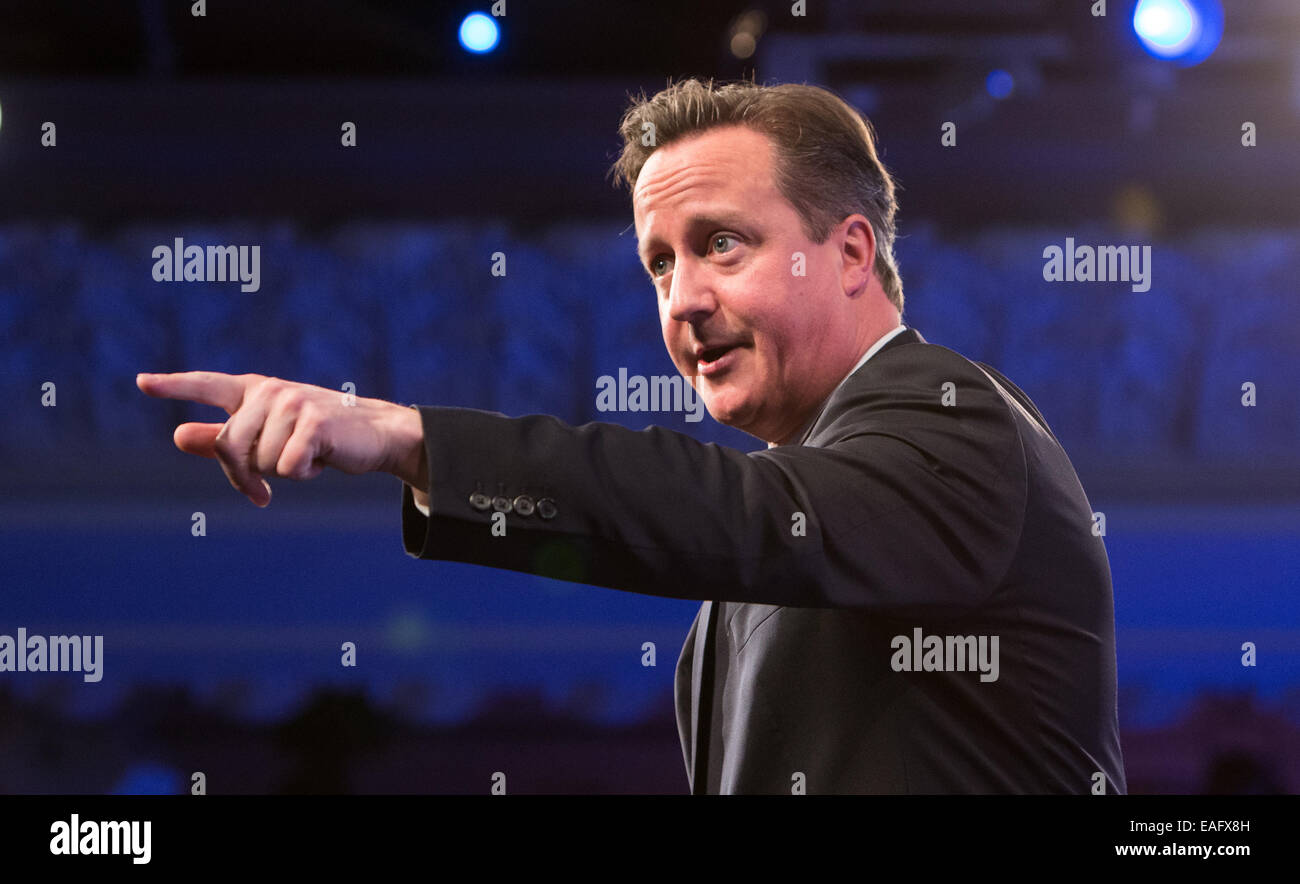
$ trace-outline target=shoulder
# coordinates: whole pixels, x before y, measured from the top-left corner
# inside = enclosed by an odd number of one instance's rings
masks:
[[[883,349],[866,362],[832,395],[807,444],[825,446],[864,432],[929,433],[977,435],[996,445],[1000,438],[1004,447],[1017,432],[1011,407],[993,376],[978,364],[952,349],[921,340]]]
[[[900,380],[918,377],[926,377],[939,373],[953,373],[974,381],[983,378],[983,386],[992,389],[992,384],[980,369],[979,364],[960,353],[947,347],[926,341],[913,341],[882,350],[865,363],[852,380],[860,374],[878,380]]]

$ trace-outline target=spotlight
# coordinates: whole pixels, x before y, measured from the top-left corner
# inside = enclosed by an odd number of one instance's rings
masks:
[[[497,24],[493,18],[485,14],[476,12],[466,16],[460,25],[459,34],[459,41],[464,48],[471,52],[481,54],[491,51],[497,45],[499,38],[499,30]]]
[[[1139,0],[1134,10],[1133,28],[1147,52],[1157,58],[1173,61],[1183,65],[1194,65],[1208,58],[1217,46],[1222,35],[1223,13],[1218,0]]]

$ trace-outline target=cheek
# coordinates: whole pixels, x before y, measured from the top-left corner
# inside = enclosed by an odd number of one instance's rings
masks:
[[[732,312],[740,315],[756,339],[762,338],[770,342],[780,336],[793,319],[792,312],[797,312],[800,303],[803,278],[793,276],[790,264],[777,260],[765,263],[739,281],[731,301]]]
[[[769,355],[778,354],[788,355],[792,346],[818,327],[819,323],[816,306],[809,296],[813,289],[806,278],[792,277],[786,268],[780,275],[770,278],[761,290],[762,298],[754,302],[749,318],[756,340],[760,340]]]

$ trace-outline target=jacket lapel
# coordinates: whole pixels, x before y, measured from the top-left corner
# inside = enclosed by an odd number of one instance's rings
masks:
[[[711,735],[708,729],[712,722],[712,705],[715,633],[718,604],[711,601],[703,601],[698,617],[697,628],[703,633],[697,632],[694,643],[692,668],[691,745],[692,794],[705,794],[708,783],[708,752]],[[705,724],[702,734],[701,721]]]
[[[717,616],[718,603],[703,600],[685,640],[676,668],[674,682],[674,697],[676,709],[676,721],[689,783],[692,794],[703,794],[707,786],[707,757],[711,708],[713,652],[711,647]],[[702,741],[705,748],[699,749]]]

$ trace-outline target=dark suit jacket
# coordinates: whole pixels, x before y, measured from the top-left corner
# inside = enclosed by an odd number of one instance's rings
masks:
[[[403,488],[403,540],[410,555],[482,564],[631,591],[704,601],[688,636],[676,672],[677,719],[691,788],[694,793],[846,793],[1076,792],[1127,790],[1118,736],[1112,586],[1103,541],[1092,533],[1092,511],[1067,456],[1030,399],[1002,375],[907,330],[886,344],[832,395],[802,443],[745,454],[660,428],[634,431],[602,422],[573,427],[547,416],[512,418],[477,410],[421,407],[430,475],[430,518],[415,509],[409,488]],[[997,679],[984,678],[952,652],[998,636]],[[950,653],[924,659],[900,652],[899,636],[928,648],[931,635]],[[492,510],[507,510],[507,537],[490,535]]]

